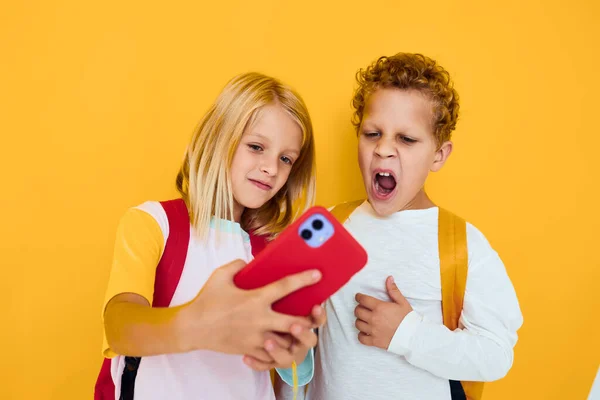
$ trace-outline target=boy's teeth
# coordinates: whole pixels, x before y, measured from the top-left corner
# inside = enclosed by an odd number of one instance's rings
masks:
[[[377,175],[386,176],[390,176],[390,174],[386,172],[380,172],[376,174],[379,174]]]

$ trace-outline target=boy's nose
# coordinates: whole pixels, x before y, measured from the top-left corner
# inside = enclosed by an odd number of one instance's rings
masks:
[[[381,158],[388,158],[393,157],[396,153],[394,147],[386,143],[379,143],[375,149],[375,151],[376,155]]]

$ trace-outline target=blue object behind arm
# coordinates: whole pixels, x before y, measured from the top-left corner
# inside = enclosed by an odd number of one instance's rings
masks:
[[[297,366],[298,382],[298,386],[304,386],[308,384],[312,379],[314,374],[314,349],[311,348],[307,354],[303,362]],[[292,368],[286,369],[276,369],[277,373],[286,384],[293,387],[293,377]]]

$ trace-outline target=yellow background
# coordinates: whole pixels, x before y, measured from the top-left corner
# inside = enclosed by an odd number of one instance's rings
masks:
[[[174,177],[193,126],[227,80],[237,72],[257,70],[278,76],[301,91],[315,120],[318,161],[318,202],[327,205],[364,195],[355,157],[356,141],[349,121],[354,72],[378,56],[403,51],[422,52],[437,59],[451,71],[462,99],[461,118],[455,134],[455,151],[445,169],[431,178],[428,188],[436,201],[462,215],[481,229],[501,254],[518,293],[525,319],[517,347],[514,367],[504,380],[487,385],[485,399],[585,399],[600,361],[598,336],[600,259],[598,248],[598,145],[600,7],[598,1],[502,1],[494,5],[476,1],[273,1],[159,2],[5,1],[0,12],[0,123],[2,135],[0,154],[2,230],[0,234],[2,275],[0,282],[3,310],[0,399],[89,399],[100,363],[101,332],[100,309],[108,276],[116,222],[126,208],[148,199],[164,199],[175,195]]]

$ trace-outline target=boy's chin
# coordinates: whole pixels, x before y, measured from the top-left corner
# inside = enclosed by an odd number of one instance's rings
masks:
[[[386,217],[402,210],[411,209],[424,209],[429,208],[435,205],[429,198],[423,190],[422,190],[411,196],[411,200],[406,200],[405,196],[401,197],[397,191],[394,196],[387,199],[380,199],[379,197],[368,192],[368,200],[376,214],[380,217]]]
[[[368,198],[370,204],[375,213],[380,217],[386,217],[392,215],[400,209],[400,205],[396,204],[395,199],[385,200],[378,199],[376,196],[369,195]]]

